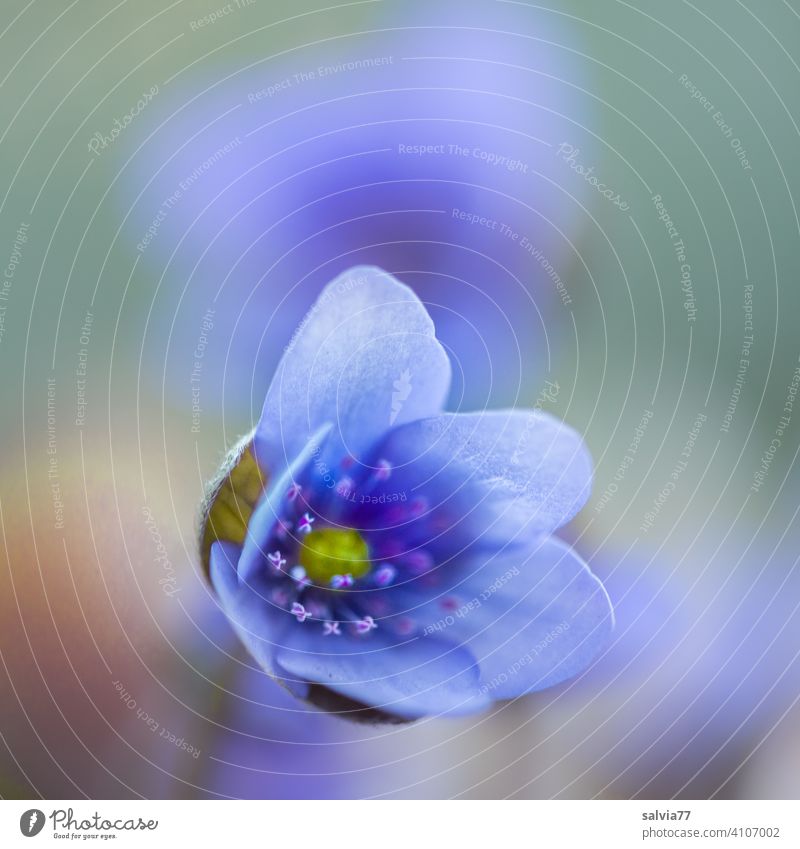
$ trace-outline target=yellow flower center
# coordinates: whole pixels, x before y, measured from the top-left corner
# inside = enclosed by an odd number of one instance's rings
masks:
[[[352,529],[323,528],[309,533],[302,541],[299,556],[299,562],[304,568],[309,579],[318,584],[328,584],[334,576],[349,574],[356,578],[361,577],[370,571],[369,550],[366,542],[358,532]]]

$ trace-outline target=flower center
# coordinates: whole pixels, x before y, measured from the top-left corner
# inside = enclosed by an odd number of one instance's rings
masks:
[[[324,528],[309,532],[302,541],[299,556],[299,561],[312,581],[318,584],[327,585],[335,576],[349,574],[356,578],[361,577],[370,571],[369,549],[367,543],[358,532],[352,529]]]

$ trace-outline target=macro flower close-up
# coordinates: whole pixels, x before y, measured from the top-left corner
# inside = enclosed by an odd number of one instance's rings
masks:
[[[452,366],[424,306],[408,287],[376,267],[356,267],[330,282],[294,334],[287,330],[284,355],[273,378],[256,431],[233,451],[223,475],[209,493],[202,538],[211,580],[222,607],[245,645],[264,670],[302,699],[357,719],[413,719],[429,715],[462,715],[487,710],[495,700],[511,699],[555,685],[581,672],[603,648],[614,618],[604,587],[573,549],[552,534],[578,512],[590,494],[593,463],[580,437],[569,427],[540,409],[444,413]]]

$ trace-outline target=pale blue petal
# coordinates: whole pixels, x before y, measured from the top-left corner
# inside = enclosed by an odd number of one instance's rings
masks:
[[[258,503],[249,521],[243,549],[237,568],[240,581],[246,583],[262,572],[268,552],[266,549],[270,538],[277,523],[291,485],[301,480],[324,446],[331,429],[330,423],[323,423],[274,481],[270,483]],[[262,461],[255,446],[255,455],[260,464]]]
[[[363,266],[351,269],[335,279],[324,290],[288,344],[269,389],[255,437],[257,455],[268,470],[284,467],[296,456],[321,424],[333,422],[333,431],[318,462],[333,466],[348,454],[360,459],[381,434],[392,426],[440,412],[450,385],[450,365],[447,355],[435,337],[433,322],[413,291],[379,268]]]
[[[468,496],[477,514],[490,505],[497,521],[493,537],[549,533],[569,521],[581,508],[589,496],[592,480],[592,462],[583,440],[573,429],[551,415],[535,410],[504,410],[459,414],[446,414],[413,422],[393,429],[376,449],[397,466],[397,477],[416,480],[419,486],[438,479],[451,480]]]
[[[523,554],[518,549],[487,557],[450,569],[449,580],[440,584],[434,594],[424,592],[413,584],[388,590],[384,596],[392,605],[395,617],[412,617],[422,633],[462,643],[473,653],[481,668],[481,684],[493,699],[510,698],[549,687],[583,672],[607,643],[614,619],[611,604],[603,585],[572,548],[553,536],[529,546]]]
[[[212,544],[210,555],[210,575],[212,584],[217,593],[222,608],[240,639],[260,666],[274,676],[274,654],[291,622],[286,612],[278,607],[269,599],[267,585],[259,583],[247,584],[240,583],[237,574],[237,565],[242,548],[234,543],[218,541]]]
[[[485,710],[492,698],[480,690],[479,670],[469,651],[442,640],[420,637],[399,639],[377,630],[364,637],[350,636],[343,625],[343,635],[326,637],[312,627],[292,629],[283,648],[277,653],[276,662],[289,676],[323,685],[340,695],[391,714],[410,719],[428,715],[463,715]]]

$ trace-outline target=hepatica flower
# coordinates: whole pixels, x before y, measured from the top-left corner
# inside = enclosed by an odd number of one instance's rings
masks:
[[[424,307],[409,288],[376,267],[358,267],[330,282],[294,334],[286,328],[286,350],[270,386],[256,430],[235,450],[207,502],[203,546],[211,582],[228,617],[257,663],[298,697],[351,716],[411,719],[433,714],[466,714],[484,710],[495,700],[512,698],[556,684],[584,670],[601,648],[613,622],[610,604],[602,585],[572,549],[551,534],[579,511],[591,490],[592,462],[578,434],[541,410],[509,410],[451,414],[442,411],[450,383],[450,363]]]

